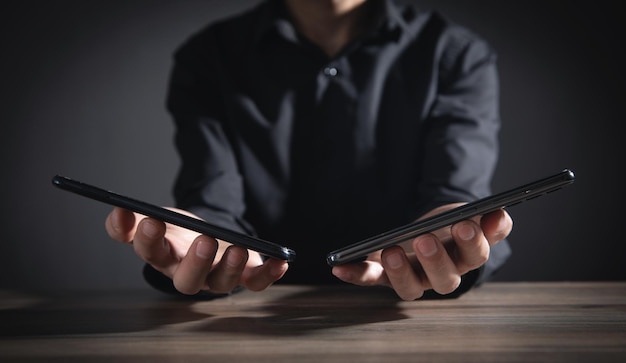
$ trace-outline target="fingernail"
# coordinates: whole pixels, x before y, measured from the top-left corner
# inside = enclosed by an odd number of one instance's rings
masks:
[[[155,238],[159,237],[159,231],[156,225],[152,222],[148,220],[145,220],[142,226],[142,230],[144,234],[151,238]]]
[[[110,219],[111,225],[113,229],[117,232],[120,232],[120,228],[118,220],[119,219],[111,215]]]
[[[390,268],[397,269],[402,267],[403,265],[403,260],[402,256],[398,253],[393,253],[387,256],[386,255],[386,260],[387,264]]]
[[[476,233],[474,227],[466,223],[460,225],[457,231],[458,235],[462,240],[467,241],[471,240],[475,237]]]
[[[199,241],[196,247],[196,255],[202,259],[207,260],[209,259],[210,255],[211,247],[209,243],[205,241]]]
[[[229,253],[227,253],[226,260],[226,265],[231,268],[237,268],[242,264],[242,260],[238,255],[237,253],[231,253],[234,251],[229,251]]]
[[[428,257],[432,256],[437,253],[438,249],[437,243],[436,242],[433,238],[429,236],[426,236],[421,238],[416,242],[416,246],[418,250],[423,256]]]

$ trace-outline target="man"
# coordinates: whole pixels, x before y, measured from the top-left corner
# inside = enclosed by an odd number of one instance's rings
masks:
[[[485,42],[467,30],[450,23],[437,14],[378,0],[269,0],[243,14],[211,25],[190,38],[176,53],[167,104],[176,124],[176,143],[182,163],[174,191],[178,208],[209,222],[295,248],[298,258],[292,265],[203,236],[150,219],[141,219],[126,210],[114,209],[105,223],[111,238],[132,243],[137,254],[147,263],[147,279],[160,289],[169,284],[183,294],[226,293],[239,286],[260,291],[279,280],[298,283],[331,283],[340,281],[360,285],[384,285],[392,287],[401,299],[411,300],[424,296],[455,297],[489,277],[504,261],[510,252],[504,238],[511,232],[512,220],[503,210],[457,224],[438,233],[425,235],[373,254],[364,261],[329,268],[325,263],[325,253],[378,233],[441,212],[489,194],[489,186],[497,158],[498,86],[494,54]]]

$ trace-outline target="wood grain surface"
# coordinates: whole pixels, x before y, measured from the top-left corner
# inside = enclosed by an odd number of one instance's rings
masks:
[[[626,282],[489,283],[455,300],[400,301],[390,290],[383,288],[361,288],[344,285],[321,287],[277,285],[259,293],[246,291],[210,301],[174,298],[151,291],[118,291],[86,293],[27,294],[7,291],[0,292],[0,362],[79,362],[227,362],[510,362],[626,362]]]

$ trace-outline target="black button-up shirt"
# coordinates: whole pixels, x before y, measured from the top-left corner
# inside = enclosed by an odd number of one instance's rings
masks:
[[[182,163],[174,191],[177,204],[211,222],[296,249],[297,257],[284,280],[300,282],[333,282],[325,257],[329,251],[412,221],[433,208],[447,203],[471,201],[487,195],[497,158],[498,108],[498,85],[494,53],[484,41],[466,29],[450,23],[437,13],[421,12],[411,6],[398,6],[391,2],[381,2],[378,25],[349,44],[338,54],[331,58],[297,32],[280,1],[266,1],[246,13],[215,23],[195,34],[177,50],[167,104],[176,124],[176,143]]]

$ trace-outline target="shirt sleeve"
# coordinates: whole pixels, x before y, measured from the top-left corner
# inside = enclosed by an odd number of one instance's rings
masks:
[[[228,135],[223,98],[220,88],[220,57],[211,53],[210,32],[205,32],[193,37],[176,52],[168,90],[167,107],[173,118],[176,126],[175,144],[179,154],[181,165],[174,187],[174,197],[178,207],[189,211],[209,222],[241,233],[254,234],[254,230],[243,219],[245,208],[243,183]]]
[[[495,170],[499,150],[498,135],[500,127],[499,104],[499,84],[496,63],[496,55],[486,42],[464,29],[452,27],[441,37],[437,95],[425,125],[424,160],[422,174],[425,178],[419,189],[419,197],[422,202],[422,211],[426,212],[444,204],[459,202],[470,202],[491,194],[491,181]],[[508,242],[504,240],[492,247],[488,263],[463,277],[461,285],[457,291],[447,297],[455,297],[491,278],[496,271],[503,265],[511,253]]]
[[[424,181],[419,188],[419,200],[425,202],[424,213],[443,204],[463,201],[469,202],[490,194],[490,185],[496,165],[498,152],[498,133],[500,128],[499,105],[499,88],[495,54],[485,42],[463,31],[453,28],[441,38],[441,47],[436,96],[424,125],[423,168]]]

